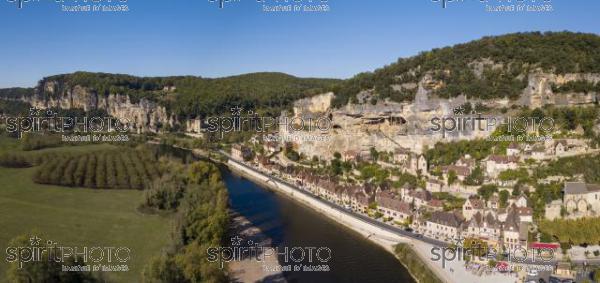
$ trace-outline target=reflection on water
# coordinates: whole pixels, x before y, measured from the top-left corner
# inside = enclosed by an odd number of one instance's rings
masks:
[[[406,282],[411,283],[415,282],[397,259],[380,247],[367,240],[362,236],[321,215],[316,212],[293,201],[265,189],[245,179],[237,177],[224,168],[223,175],[229,192],[231,208],[237,213],[242,215],[250,221],[255,226],[260,228],[267,237],[271,238],[273,244],[281,250],[285,248],[302,247],[326,247],[331,250],[332,258],[327,263],[331,271],[323,272],[283,272],[288,282],[312,283],[327,282],[374,282],[381,283],[392,282],[399,283]],[[156,155],[167,155],[183,159],[186,163],[195,160],[189,151],[165,146],[155,146]]]
[[[328,247],[332,252],[332,258],[328,263],[331,271],[325,272],[284,272],[287,282],[414,282],[404,267],[389,253],[355,233],[314,211],[286,198],[264,189],[249,181],[236,176],[223,169],[224,176],[229,192],[232,209],[243,215],[262,230],[281,250],[285,247]]]

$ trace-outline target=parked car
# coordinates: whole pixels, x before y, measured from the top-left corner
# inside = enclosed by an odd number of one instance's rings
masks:
[[[539,273],[537,270],[531,269],[533,270],[529,270],[527,274],[528,276],[533,277],[537,277]]]

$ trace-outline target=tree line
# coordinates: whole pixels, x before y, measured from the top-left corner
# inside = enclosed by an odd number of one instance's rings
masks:
[[[169,211],[174,213],[175,223],[170,246],[159,256],[152,258],[143,271],[143,281],[148,282],[227,282],[227,277],[218,262],[209,262],[207,252],[208,247],[218,247],[226,244],[224,240],[228,227],[229,220],[227,191],[218,168],[213,164],[206,162],[198,162],[188,165],[184,165],[172,161],[168,161],[162,165],[168,168],[163,176],[153,182],[145,193],[141,206],[147,211]]]
[[[560,219],[556,219],[552,221],[544,220],[539,223],[539,228],[542,233],[552,236],[554,241],[557,241],[562,243],[566,243],[570,245],[583,245],[581,244],[595,245],[600,244],[600,222],[595,218],[581,218],[579,219],[566,220]]]

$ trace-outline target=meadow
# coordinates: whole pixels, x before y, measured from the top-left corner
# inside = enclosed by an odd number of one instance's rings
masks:
[[[131,251],[131,259],[128,264],[130,272],[108,272],[104,273],[111,282],[138,282],[143,268],[150,258],[161,253],[160,252],[170,241],[171,219],[165,216],[141,214],[136,208],[143,198],[143,192],[138,190],[104,190],[35,184],[32,179],[38,167],[16,169],[0,167],[0,237],[0,250],[4,251],[12,238],[29,233],[39,233],[63,246],[116,247],[128,247]],[[109,145],[88,145],[69,147],[44,149],[43,152],[54,152],[69,151],[88,152],[92,150],[106,150],[114,147]],[[20,151],[17,141],[4,137],[0,137],[0,153]],[[8,265],[3,259],[0,263],[0,282],[3,282]]]

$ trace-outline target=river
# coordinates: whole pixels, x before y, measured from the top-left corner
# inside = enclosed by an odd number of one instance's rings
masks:
[[[264,234],[272,240],[272,245],[278,247],[279,251],[296,247],[327,247],[331,252],[331,259],[325,262],[330,271],[291,271],[282,273],[288,283],[353,282],[360,283],[372,282],[383,283],[389,282],[400,283],[411,283],[415,282],[407,271],[396,258],[384,249],[338,223],[286,197],[277,194],[231,172],[223,167],[222,172],[229,193],[231,209],[248,219],[253,225],[260,228]],[[185,161],[190,161],[194,159],[189,151],[162,146],[158,146],[161,152],[181,158]],[[280,263],[284,261],[282,257]]]
[[[307,207],[299,204],[288,198],[265,189],[246,179],[238,177],[227,170],[223,170],[224,179],[229,191],[231,208],[248,219],[256,226],[261,228],[264,234],[272,239],[274,245],[278,247],[281,252],[287,246],[289,250],[294,247],[328,247],[331,251],[331,258],[327,263],[330,271],[313,272],[304,271],[293,272],[284,272],[284,276],[288,282],[393,282],[414,282],[408,272],[395,257],[382,248],[367,240],[362,236],[354,232]]]

